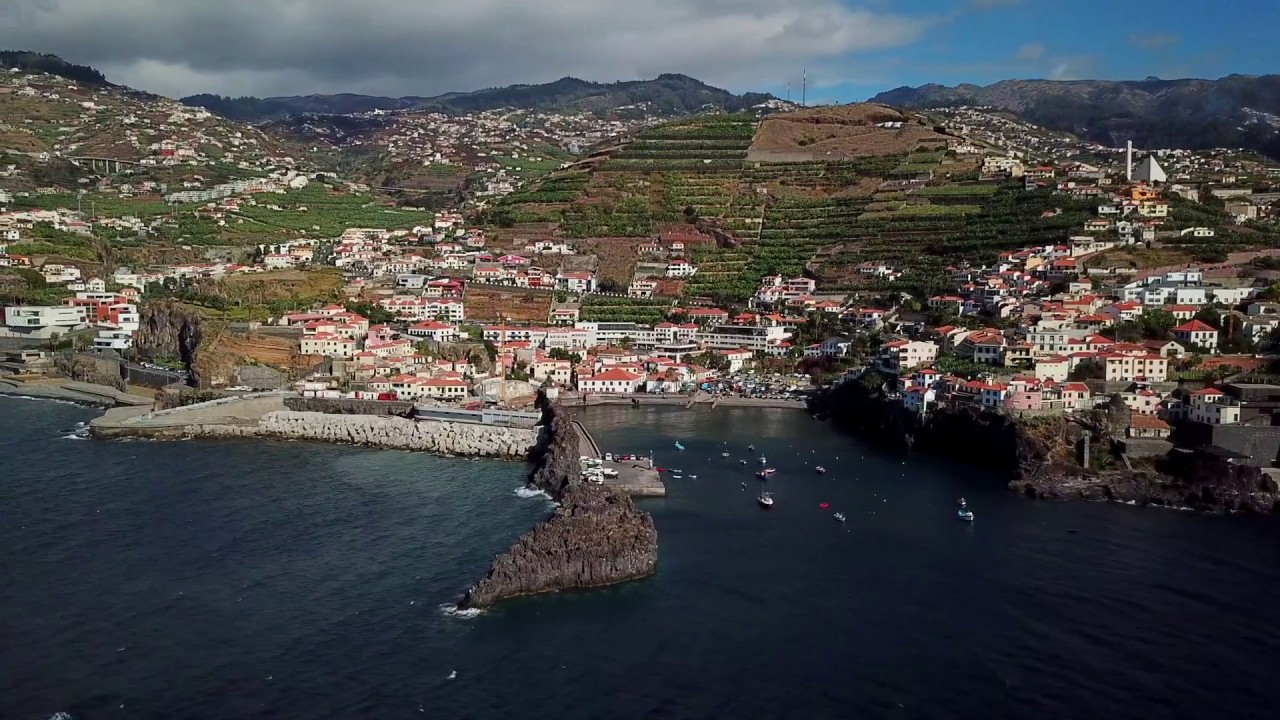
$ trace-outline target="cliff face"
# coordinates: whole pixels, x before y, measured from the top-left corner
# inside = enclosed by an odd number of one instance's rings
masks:
[[[579,436],[566,411],[557,404],[544,409],[546,430],[541,446],[535,451],[537,466],[528,484],[544,490],[560,503],[554,514],[494,560],[486,576],[467,591],[459,606],[483,609],[505,599],[538,594],[600,587],[640,579],[655,572],[657,560],[657,535],[650,514],[640,511],[626,494],[580,481],[578,468]]]
[[[1280,489],[1257,468],[1228,464],[1185,453],[1161,459],[1149,468],[1090,470],[1078,464],[1081,439],[1090,437],[1093,457],[1115,461],[1110,440],[1112,429],[1105,418],[1087,417],[1069,421],[1064,417],[1043,417],[1022,422],[1003,414],[969,407],[935,409],[925,419],[904,409],[899,401],[885,397],[875,379],[865,383],[853,379],[814,397],[810,410],[851,432],[891,448],[913,449],[987,467],[1008,478],[1008,486],[1033,498],[1107,500],[1220,511],[1280,512]]]
[[[134,346],[141,355],[149,358],[166,357],[180,360],[191,374],[192,382],[199,387],[201,383],[201,368],[199,357],[204,331],[201,317],[169,300],[149,303],[142,309],[139,328],[134,337]]]

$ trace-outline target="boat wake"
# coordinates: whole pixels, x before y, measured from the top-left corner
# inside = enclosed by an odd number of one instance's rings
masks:
[[[439,606],[442,613],[447,616],[462,619],[472,619],[482,614],[483,610],[475,608],[461,609],[454,604],[444,604]]]
[[[534,488],[530,488],[526,486],[520,486],[514,490],[514,493],[521,498],[542,498],[548,500],[552,500],[551,496],[547,493],[545,491]]]

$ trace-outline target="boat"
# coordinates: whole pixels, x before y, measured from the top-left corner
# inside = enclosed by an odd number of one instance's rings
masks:
[[[722,452],[721,455],[722,458],[726,458],[730,457],[730,453],[728,452]]]
[[[691,479],[697,479],[698,477],[698,475],[694,474],[692,474],[688,476]]]
[[[846,516],[840,512],[836,512],[833,517],[837,521],[842,523],[846,522]]]
[[[745,465],[747,464],[747,461],[745,459],[741,459],[743,460],[740,460],[740,464]]]
[[[960,497],[957,501],[958,506],[963,507],[965,507],[967,503],[966,504],[966,499],[962,497]]]
[[[758,458],[758,460],[759,464],[764,465],[767,461],[766,457],[762,456]]]
[[[755,448],[754,445],[749,445],[748,448],[749,451],[754,451]]]
[[[770,492],[764,491],[757,498],[758,503],[763,507],[767,509],[771,508],[775,504]]]
[[[686,448],[685,447],[681,442],[677,441],[673,445],[679,450],[683,450]]]
[[[826,472],[826,468],[820,465],[815,467],[815,471],[819,474],[823,474]]]
[[[974,513],[966,508],[961,508],[958,512],[958,517],[963,521],[970,522],[974,522]]]

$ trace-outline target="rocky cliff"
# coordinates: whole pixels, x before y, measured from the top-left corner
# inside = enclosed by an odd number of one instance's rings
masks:
[[[459,606],[484,609],[502,600],[529,595],[600,587],[645,578],[657,570],[657,534],[650,514],[640,511],[626,494],[580,481],[578,469],[579,435],[566,410],[557,405],[544,406],[544,426],[548,429],[536,454],[537,465],[528,483],[547,492],[560,503],[554,514],[494,560],[486,576],[468,590]]]
[[[193,384],[200,387],[203,369],[200,360],[200,352],[205,333],[202,318],[195,313],[171,301],[165,300],[146,304],[142,309],[139,328],[134,337],[134,348],[144,358],[168,358],[180,360],[191,374]]]
[[[1034,498],[1108,500],[1222,511],[1280,512],[1280,494],[1274,482],[1257,468],[1229,464],[1182,451],[1132,468],[1125,464],[1111,438],[1117,431],[1107,413],[1091,413],[1068,418],[1064,416],[1043,416],[1024,419],[969,406],[941,407],[923,417],[905,410],[899,401],[885,394],[885,378],[870,374],[863,380],[850,380],[814,396],[809,409],[843,429],[887,447],[935,454],[992,469],[999,481]],[[1081,466],[1085,437],[1089,440],[1090,469]]]

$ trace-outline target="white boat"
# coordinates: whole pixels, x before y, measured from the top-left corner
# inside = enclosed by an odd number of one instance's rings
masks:
[[[846,516],[840,512],[836,512],[834,515],[835,520],[842,523],[846,522]]]
[[[694,474],[692,474],[688,476],[691,479],[697,479],[698,477],[698,475]]]
[[[675,448],[679,450],[684,450],[685,446],[677,440],[674,444]]]
[[[966,508],[961,508],[958,512],[958,517],[963,521],[970,522],[974,522],[974,513]]]
[[[815,467],[815,471],[819,474],[823,474],[826,472],[826,468],[820,465]]]
[[[722,458],[728,458],[730,455],[730,453],[728,452],[722,452],[721,455]]]
[[[762,456],[758,458],[758,460],[759,464],[764,465],[767,461],[766,457]]]
[[[770,508],[774,505],[774,501],[770,493],[764,490],[757,498],[759,504],[766,509]]]

